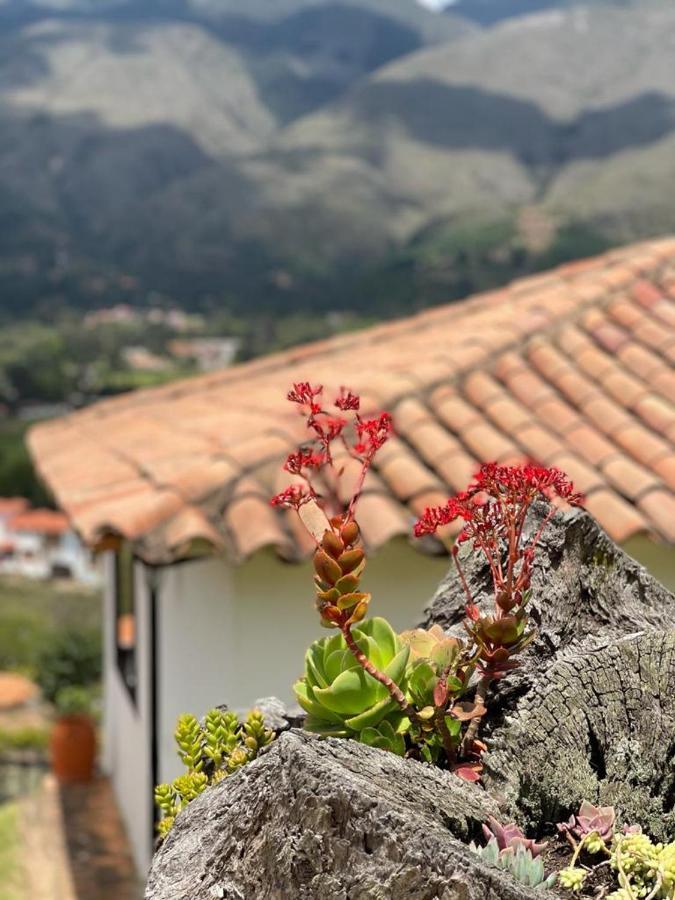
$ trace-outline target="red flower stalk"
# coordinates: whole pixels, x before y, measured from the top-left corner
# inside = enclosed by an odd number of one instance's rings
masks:
[[[448,500],[444,506],[428,508],[416,524],[414,531],[416,536],[432,534],[440,527],[460,518],[465,524],[457,539],[458,544],[471,540],[473,547],[483,553],[489,565],[494,585],[498,617],[522,602],[524,592],[529,588],[534,551],[554,510],[552,506],[535,536],[523,546],[522,537],[527,515],[532,503],[538,498],[547,499],[557,496],[571,505],[581,505],[583,499],[566,475],[556,468],[546,468],[532,464],[517,466],[502,466],[495,463],[489,463],[482,466],[468,490]],[[506,561],[502,561],[501,552],[503,545],[507,548]],[[469,606],[473,606],[473,599],[467,595]]]
[[[335,398],[333,406],[344,413],[351,414],[351,419],[336,415],[324,409],[321,400],[323,389],[321,385],[312,386],[309,382],[297,382],[286,395],[289,401],[300,406],[312,440],[287,456],[284,466],[285,470],[304,479],[307,484],[307,492],[301,493],[297,485],[283,492],[273,499],[272,504],[298,509],[310,500],[321,498],[321,493],[312,482],[312,476],[325,467],[336,469],[333,452],[333,446],[337,440],[350,456],[362,465],[346,510],[342,506],[336,490],[323,499],[328,502],[330,517],[338,513],[343,516],[342,522],[353,520],[355,508],[363,489],[365,478],[375,455],[389,437],[392,429],[392,418],[386,411],[372,419],[362,419],[359,413],[360,397],[345,387],[341,387],[339,396]],[[350,443],[347,430],[354,432],[354,442]],[[341,470],[337,470],[335,476],[340,477]]]
[[[482,466],[467,490],[448,500],[444,506],[427,509],[415,526],[415,536],[433,534],[438,528],[460,518],[464,523],[452,553],[466,599],[466,618],[464,626],[475,648],[475,662],[481,678],[476,691],[476,702],[484,703],[491,683],[519,665],[515,658],[534,637],[534,631],[528,629],[526,606],[529,596],[535,550],[554,511],[552,505],[534,535],[526,541],[523,536],[528,513],[534,500],[558,497],[572,505],[580,505],[583,499],[566,475],[556,468],[546,468],[532,464],[508,466],[489,463]],[[459,544],[467,541],[483,554],[489,566],[494,588],[494,612],[490,615],[482,615],[469,587],[458,557]],[[465,754],[475,737],[479,719],[470,721],[461,747]]]

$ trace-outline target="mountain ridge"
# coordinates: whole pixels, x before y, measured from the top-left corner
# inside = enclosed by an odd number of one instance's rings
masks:
[[[671,187],[675,141],[675,12],[649,0],[638,7],[596,3],[514,18],[482,31],[455,14],[426,12],[412,0],[283,0],[253,0],[244,9],[232,0],[144,0],[144,4],[66,0],[63,13],[21,0],[0,3],[0,22],[16,21],[0,38],[0,214],[13,226],[0,234],[0,308],[15,315],[45,301],[95,307],[121,297],[135,303],[156,295],[204,308],[231,302],[239,309],[379,308],[380,296],[411,305],[419,292],[430,302],[444,289],[449,297],[530,266],[675,226]]]

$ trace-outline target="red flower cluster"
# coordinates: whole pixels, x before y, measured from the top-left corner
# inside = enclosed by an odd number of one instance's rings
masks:
[[[391,434],[393,423],[391,415],[385,411],[376,418],[369,420],[357,419],[357,429],[359,440],[353,449],[358,455],[371,459],[384,444]]]
[[[417,536],[434,533],[438,528],[460,518],[465,524],[453,549],[453,556],[466,598],[466,629],[478,648],[477,666],[486,686],[519,664],[514,658],[534,638],[534,632],[527,629],[526,607],[529,595],[535,551],[544,529],[554,512],[552,505],[533,537],[525,540],[524,533],[528,511],[537,498],[551,499],[555,495],[572,505],[580,505],[582,498],[565,474],[555,468],[546,468],[532,464],[511,467],[490,463],[482,467],[467,490],[450,499],[444,506],[427,509],[414,528]],[[458,558],[459,543],[471,540],[474,548],[483,554],[489,566],[494,588],[494,613],[483,616],[472,595]]]
[[[306,447],[289,454],[283,468],[291,474],[301,475],[303,469],[320,469],[325,463],[325,456],[322,452],[317,452],[310,447]]]
[[[316,404],[314,398],[320,395],[323,389],[321,385],[312,388],[309,382],[300,382],[294,384],[292,388],[287,395],[288,400],[303,406],[308,406],[315,412],[320,412],[321,408],[319,404]]]
[[[549,499],[555,495],[572,505],[579,506],[583,501],[583,495],[575,491],[573,484],[564,473],[555,467],[547,468],[531,464],[519,466],[503,466],[496,463],[489,463],[482,466],[468,490],[449,499],[445,505],[427,509],[415,525],[414,532],[416,536],[432,534],[440,527],[461,518],[466,524],[459,537],[459,542],[473,538],[477,548],[482,549],[482,541],[492,542],[506,534],[511,514],[523,520],[532,502],[539,496]]]
[[[334,405],[339,409],[345,411],[358,411],[360,408],[360,397],[344,387],[341,387],[339,395],[334,402]]]
[[[283,491],[271,499],[271,505],[298,510],[304,505],[314,499],[316,495],[310,485],[295,484],[288,487]]]
[[[350,502],[344,515],[346,521],[353,518],[354,507],[361,493],[366,475],[376,453],[390,436],[392,429],[392,418],[386,411],[372,419],[362,419],[359,412],[361,402],[359,396],[345,387],[341,387],[339,396],[333,402],[334,407],[344,413],[353,413],[352,422],[357,438],[351,445],[346,436],[350,421],[324,409],[321,402],[323,389],[321,385],[313,386],[308,382],[297,382],[287,394],[288,400],[301,406],[308,430],[313,433],[313,441],[293,452],[287,457],[284,467],[286,471],[305,479],[307,487],[294,485],[272,499],[273,505],[299,509],[302,505],[319,496],[310,479],[311,472],[315,473],[325,466],[334,468],[332,445],[339,440],[346,452],[361,464],[361,470]],[[335,512],[341,512],[342,508],[335,490],[328,499]]]

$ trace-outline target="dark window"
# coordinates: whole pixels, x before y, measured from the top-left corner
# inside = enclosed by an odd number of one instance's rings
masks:
[[[136,703],[137,685],[137,626],[134,572],[134,557],[129,545],[124,543],[115,556],[115,620],[116,654],[118,670],[133,702]]]

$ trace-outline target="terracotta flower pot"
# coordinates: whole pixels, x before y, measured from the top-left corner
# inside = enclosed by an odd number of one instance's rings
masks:
[[[62,715],[55,721],[50,738],[50,758],[52,771],[59,782],[87,782],[93,778],[96,750],[96,739],[94,725],[90,717],[85,714]]]

